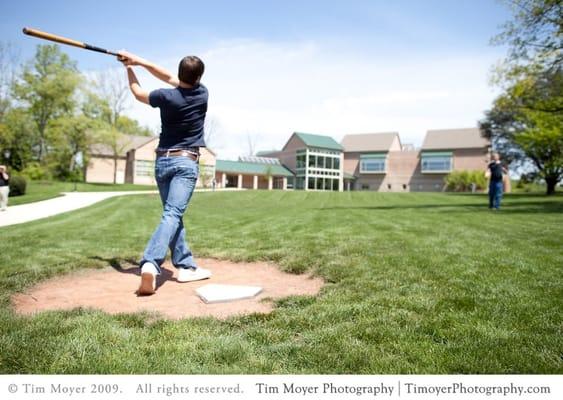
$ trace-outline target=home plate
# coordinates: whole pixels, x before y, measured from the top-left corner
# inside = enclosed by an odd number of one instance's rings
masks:
[[[262,288],[257,286],[227,285],[225,284],[209,284],[196,289],[197,295],[207,304],[213,303],[234,301],[244,299],[252,298],[262,292]]]

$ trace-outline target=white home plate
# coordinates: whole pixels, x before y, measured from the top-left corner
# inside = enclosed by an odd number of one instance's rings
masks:
[[[197,295],[206,303],[211,303],[226,302],[251,298],[256,296],[262,291],[262,287],[252,286],[233,285],[217,284],[209,284],[196,289]]]

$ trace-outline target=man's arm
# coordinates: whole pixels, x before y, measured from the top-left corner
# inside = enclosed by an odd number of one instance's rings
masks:
[[[129,85],[131,91],[137,100],[141,102],[146,104],[150,104],[149,101],[149,94],[146,90],[142,89],[140,85],[132,67],[133,66],[126,66]]]
[[[179,86],[179,81],[177,77],[176,77],[164,68],[127,51],[119,51],[119,60],[123,62],[126,65],[136,65],[144,67],[149,72],[154,76],[159,79],[175,87]]]

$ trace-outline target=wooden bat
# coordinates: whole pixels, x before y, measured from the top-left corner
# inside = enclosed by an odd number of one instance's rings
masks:
[[[85,43],[53,34],[30,28],[26,27],[22,29],[24,34],[55,42],[68,45],[77,47],[93,51],[107,54],[120,57],[117,53],[112,51]]]

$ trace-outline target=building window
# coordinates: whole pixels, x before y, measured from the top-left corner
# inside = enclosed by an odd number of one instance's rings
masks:
[[[452,169],[452,157],[451,153],[422,153],[421,158],[421,172],[450,172]]]
[[[315,189],[315,178],[311,177],[309,177],[308,180],[308,189]]]
[[[296,164],[297,174],[302,176],[306,173],[308,178],[304,188],[311,190],[321,190],[326,191],[339,190],[339,179],[341,175],[340,166],[340,161],[341,153],[339,152],[313,148],[309,148],[305,150],[298,150],[296,154]],[[298,157],[306,151],[307,159],[302,160]],[[306,168],[301,168],[304,162]]]
[[[296,167],[297,169],[301,169],[306,167],[306,155],[304,154],[298,154],[296,158]]]
[[[340,180],[338,179],[332,179],[332,190],[337,191],[339,191],[339,184]]]
[[[367,184],[362,184],[361,186],[361,190],[369,190],[369,185]]]
[[[360,160],[360,173],[378,173],[385,172],[385,158],[381,157],[376,158],[364,158]]]
[[[317,156],[313,155],[309,155],[309,165],[307,166],[311,167],[315,167],[316,165],[316,160]]]
[[[338,191],[340,187],[339,184],[339,179],[330,178],[314,177],[308,177],[308,184],[307,188],[310,190],[327,191]],[[304,178],[297,178],[297,182],[299,182],[299,179],[303,179],[304,184]]]
[[[138,176],[143,176],[154,177],[154,161],[140,160],[135,160],[135,175]]]
[[[440,158],[436,157],[431,158],[422,158],[422,172],[446,171],[451,171],[451,157],[442,157]]]

